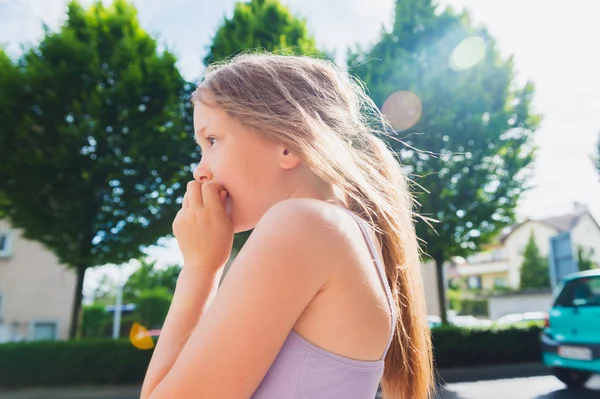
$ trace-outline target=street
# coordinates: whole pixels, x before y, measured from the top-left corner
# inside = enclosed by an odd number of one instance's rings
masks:
[[[551,376],[534,377],[448,384],[441,392],[439,399],[562,399],[600,399],[600,376],[596,376],[587,384],[588,388],[579,392],[567,391],[562,383]],[[46,389],[36,389],[6,392],[0,391],[1,399],[139,399],[139,387],[106,387],[104,388],[78,388],[50,390]]]
[[[456,383],[447,385],[440,399],[556,399],[596,399],[600,398],[600,376],[595,376],[587,385],[588,389],[582,390],[581,392],[567,391],[562,383],[552,376],[543,376],[539,377],[520,378],[462,383]]]

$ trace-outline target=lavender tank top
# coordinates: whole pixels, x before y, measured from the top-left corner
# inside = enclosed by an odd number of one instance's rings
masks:
[[[391,311],[392,327],[386,348],[381,359],[376,361],[365,361],[352,359],[332,353],[312,343],[292,330],[288,336],[276,358],[259,386],[253,395],[252,399],[369,399],[375,398],[384,368],[384,359],[390,346],[394,332],[395,320],[395,307],[382,262],[367,230],[367,223],[354,214],[347,210],[358,223],[366,241],[383,284]]]

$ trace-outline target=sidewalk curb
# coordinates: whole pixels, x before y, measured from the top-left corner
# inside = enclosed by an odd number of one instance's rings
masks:
[[[441,384],[449,383],[468,382],[525,377],[542,376],[550,374],[550,370],[542,363],[535,362],[535,363],[506,364],[500,365],[492,365],[468,367],[444,368],[436,370]]]

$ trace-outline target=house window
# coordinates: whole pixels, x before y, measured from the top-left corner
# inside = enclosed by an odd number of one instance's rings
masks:
[[[33,322],[31,336],[32,340],[56,340],[58,336],[58,322],[49,322],[43,321],[45,322]]]
[[[496,277],[494,280],[494,286],[497,287],[506,287],[506,279],[503,277]]]
[[[11,254],[11,250],[12,238],[10,232],[4,231],[0,231],[0,257],[9,257]]]
[[[482,285],[481,282],[481,277],[479,276],[470,276],[469,275],[467,284],[470,289],[480,289]]]

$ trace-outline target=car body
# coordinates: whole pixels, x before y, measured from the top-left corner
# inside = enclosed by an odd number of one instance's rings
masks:
[[[585,384],[592,374],[600,372],[600,268],[588,271],[575,273],[568,276],[558,285],[555,291],[554,302],[549,312],[545,327],[541,335],[543,361],[546,366],[550,367],[556,376],[569,387],[578,388]]]
[[[428,315],[428,319],[429,327],[432,328],[440,327],[442,325],[442,321],[440,317],[435,315]]]

